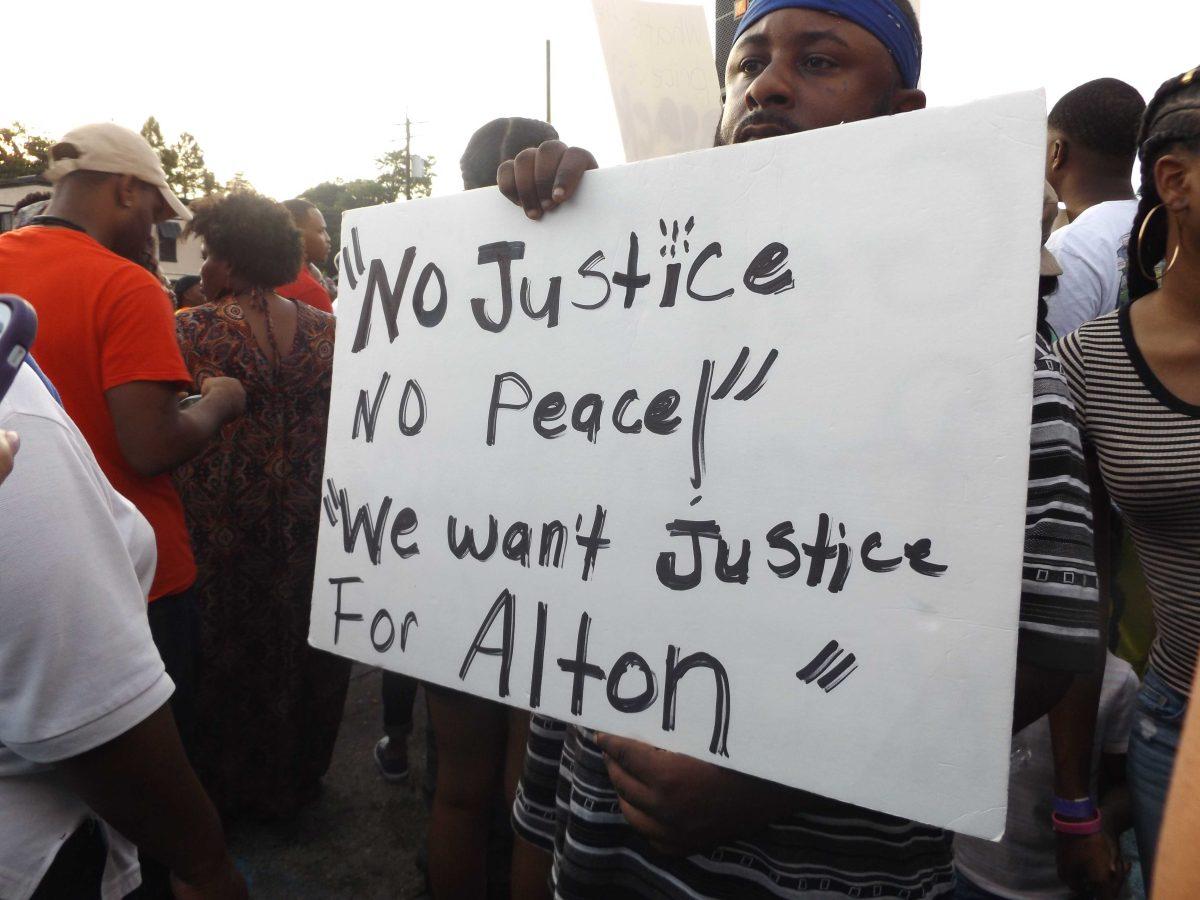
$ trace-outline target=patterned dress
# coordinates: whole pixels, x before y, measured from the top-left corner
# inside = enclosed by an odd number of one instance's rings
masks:
[[[334,317],[299,303],[295,341],[274,367],[255,341],[241,305],[226,301],[180,311],[176,329],[185,361],[197,387],[206,377],[222,375],[240,379],[248,395],[245,416],[225,428],[219,440],[175,473],[199,569],[196,585],[202,621],[202,658],[194,765],[224,817],[284,818],[314,796],[331,759],[348,684],[350,662],[309,648],[306,644],[314,568],[334,342]]]

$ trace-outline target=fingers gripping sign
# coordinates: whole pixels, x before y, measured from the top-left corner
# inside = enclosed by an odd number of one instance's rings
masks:
[[[603,753],[607,772],[618,795],[621,811],[630,825],[659,850],[680,855],[707,850],[735,836],[751,833],[786,814],[795,805],[798,792],[641,742],[600,733],[595,739]]]
[[[685,844],[680,840],[679,829],[664,820],[671,817],[671,805],[667,798],[673,792],[669,768],[655,765],[662,762],[654,757],[674,756],[645,743],[598,733],[597,741],[603,750],[607,772],[617,794],[622,813],[630,825],[660,851],[681,855],[687,852]]]
[[[502,194],[513,203],[522,207],[528,217],[536,220],[574,195],[585,171],[597,168],[597,162],[591,153],[581,148],[569,147],[561,141],[553,140],[542,143],[537,149],[530,148],[522,151],[512,160],[503,162],[497,170],[497,183]]]

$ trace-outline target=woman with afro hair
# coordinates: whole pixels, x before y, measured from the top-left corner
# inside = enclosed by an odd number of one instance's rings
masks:
[[[307,647],[334,342],[333,316],[279,296],[273,287],[293,281],[302,264],[301,236],[285,206],[243,190],[197,203],[188,232],[203,240],[206,258],[200,273],[207,302],[177,314],[177,333],[184,358],[196,384],[213,375],[237,376],[247,390],[246,414],[203,453],[175,472],[198,564],[197,592],[202,621],[202,666],[197,703],[196,767],[224,818],[286,818],[314,796],[330,761],[348,685],[350,662]]]

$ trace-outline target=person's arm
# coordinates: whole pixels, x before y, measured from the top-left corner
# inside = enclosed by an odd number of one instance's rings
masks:
[[[227,863],[218,822],[182,752],[166,703],[173,689],[150,633],[145,599],[152,572],[153,532],[139,514],[118,496],[103,476],[82,437],[31,372],[22,374],[24,410],[0,422],[0,427],[19,428],[27,456],[0,492],[0,522],[7,522],[0,552],[0,743],[22,759],[54,768],[96,812],[129,837],[150,848],[206,897],[238,897],[238,892],[216,888],[232,881],[217,863]],[[54,553],[59,546],[73,548],[71,553]]]
[[[157,282],[143,270],[130,267],[116,274],[107,289],[106,300],[99,315],[101,382],[121,453],[132,469],[144,478],[164,474],[200,453],[225,423],[239,416],[244,409],[244,391],[236,379],[210,378],[185,363],[180,333],[189,314],[177,319]],[[186,411],[178,409],[179,389],[191,383],[199,387],[204,399]]]
[[[1125,778],[1126,758],[1125,754],[1104,754],[1101,758],[1100,791],[1099,807],[1102,818],[1102,829],[1097,834],[1078,836],[1058,835],[1057,850],[1060,877],[1075,895],[1104,900],[1117,900],[1130,868],[1123,858],[1120,849],[1120,835],[1132,825],[1131,797]]]
[[[1092,674],[1078,676],[1062,702],[1050,712],[1049,719],[1054,758],[1054,790],[1056,796],[1068,800],[1091,797],[1091,762],[1093,758],[1098,710],[1104,675],[1106,642],[1102,640],[1096,652],[1096,669]],[[1106,632],[1111,609],[1111,540],[1112,508],[1095,455],[1090,452],[1087,457],[1087,470],[1091,490],[1095,553],[1100,604],[1099,615],[1102,638]],[[1096,872],[1105,870],[1111,855],[1109,843],[1103,833],[1092,835],[1068,835],[1056,831],[1056,851],[1059,876],[1073,890],[1080,892],[1096,880]]]
[[[1104,900],[1116,900],[1127,877],[1130,866],[1123,859],[1120,848],[1120,836],[1133,825],[1131,796],[1126,778],[1127,754],[1104,752],[1100,760],[1098,807],[1102,818],[1102,830],[1094,835],[1076,836],[1058,835],[1057,850],[1060,877],[1074,893]]]
[[[20,447],[19,437],[15,432],[0,430],[0,483],[1,485],[13,469],[14,459]]]
[[[186,759],[169,707],[165,706],[115,739],[85,753],[58,763],[66,782],[97,815],[148,854],[170,868],[179,898],[246,898],[246,888],[227,851],[219,817]]]
[[[585,172],[598,167],[593,155],[585,149],[568,146],[559,140],[546,141],[538,147],[523,150],[514,159],[501,163],[497,172],[497,183],[502,194],[513,203],[522,207],[529,218],[536,220],[573,196]]]
[[[1133,826],[1131,795],[1127,779],[1127,754],[1102,753],[1101,759],[1099,793],[1104,827],[1107,834],[1117,845],[1122,834]]]
[[[168,472],[200,453],[225,424],[239,417],[245,409],[245,390],[236,378],[214,377],[206,379],[201,386],[202,399],[186,410],[180,410],[178,392],[168,382],[134,381],[111,388],[105,394],[121,451],[129,465],[140,475],[150,477]]]
[[[1014,701],[1013,730],[1014,734],[1051,712],[1068,696],[1078,682],[1078,678],[1071,673],[1047,668],[1027,663],[1019,662],[1017,667],[1016,686]]]
[[[1090,790],[1090,771],[1100,695],[1103,682],[1106,648],[1103,639],[1097,648],[1095,670],[1090,674],[1078,678],[1062,704],[1050,712],[1050,723],[1055,756],[1055,788],[1057,795],[1066,799],[1086,797]],[[1095,456],[1089,452],[1087,459],[1087,469],[1091,490],[1095,553],[1100,604],[1099,615],[1102,638],[1106,633],[1112,606],[1111,560],[1112,508]]]

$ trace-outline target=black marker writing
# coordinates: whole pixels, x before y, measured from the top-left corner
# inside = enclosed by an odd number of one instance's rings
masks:
[[[818,516],[815,538],[798,546],[792,538],[796,529],[791,521],[780,522],[767,530],[765,537],[770,550],[784,553],[783,557],[767,557],[767,568],[780,579],[797,576],[808,562],[806,584],[810,587],[825,586],[829,593],[836,594],[843,590],[853,570],[854,547],[846,541],[846,525],[839,522],[837,527],[841,540],[833,539],[831,518],[823,513]],[[713,571],[719,581],[745,585],[751,576],[752,545],[750,540],[743,538],[738,559],[731,562],[731,541],[727,541],[717,521],[678,519],[665,525],[669,538],[688,538],[690,545],[690,566],[682,568],[675,550],[661,550],[657,558],[656,571],[659,582],[670,590],[683,591],[694,589],[702,583],[704,570],[704,541],[715,541],[718,546]],[[904,556],[913,572],[926,577],[938,577],[948,570],[948,566],[928,561],[933,552],[932,539],[922,538],[904,546]],[[878,560],[870,554],[883,546],[880,532],[872,532],[861,544],[858,553],[867,571],[876,574],[892,572],[900,566],[902,559]],[[831,576],[827,565],[834,562]]]
[[[707,359],[702,363],[693,421],[692,440],[692,452],[693,472],[691,480],[692,487],[697,491],[701,488],[706,465],[705,437],[707,425],[710,399],[714,401],[724,400],[736,386],[744,372],[750,356],[750,348],[743,347],[735,363],[715,392],[709,393],[715,371],[715,362]],[[751,399],[765,386],[767,377],[780,353],[777,349],[772,349],[750,382],[734,396],[734,401],[745,402]]]
[[[513,655],[515,631],[515,597],[507,590],[503,590],[487,614],[468,650],[459,671],[459,678],[464,681],[477,654],[500,657],[501,663],[498,680],[498,695],[502,698],[509,696],[509,681]],[[485,646],[483,643],[497,619],[502,616],[502,643],[498,646]]]

